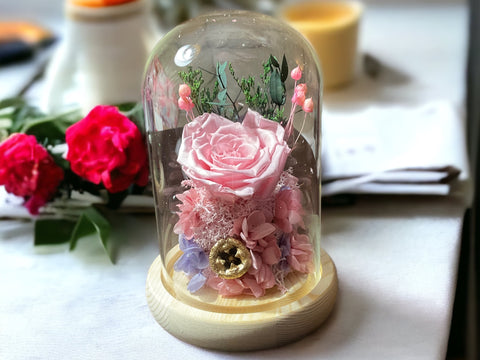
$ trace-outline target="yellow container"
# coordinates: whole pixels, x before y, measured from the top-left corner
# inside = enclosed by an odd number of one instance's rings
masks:
[[[312,44],[319,57],[324,78],[324,86],[328,88],[335,87],[347,84],[354,78],[355,73],[358,43],[359,24],[363,9],[363,5],[355,1],[321,1],[317,2],[304,2],[288,5],[281,9],[279,16],[306,37]]]

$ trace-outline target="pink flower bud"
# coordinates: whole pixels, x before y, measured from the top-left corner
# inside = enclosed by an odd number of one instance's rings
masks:
[[[302,72],[299,66],[298,66],[292,70],[290,75],[293,80],[298,81],[302,76]]]
[[[305,93],[301,92],[295,92],[293,97],[292,98],[292,103],[293,103],[299,106],[303,106],[305,99]]]
[[[191,95],[191,91],[190,87],[186,84],[181,84],[179,87],[179,96],[184,99],[190,96]]]
[[[307,88],[305,84],[300,84],[295,87],[294,94],[292,98],[292,103],[297,104],[295,105],[303,106],[303,104],[305,100],[305,95]]]
[[[304,102],[302,109],[303,107],[304,112],[309,113],[313,111],[314,105],[312,98],[306,98]]]
[[[188,112],[192,110],[194,106],[193,102],[190,98],[186,97],[185,98],[181,97],[178,100],[178,104],[179,108]]]
[[[307,85],[303,83],[302,84],[298,84],[295,88],[295,92],[301,92],[306,93],[307,91]]]

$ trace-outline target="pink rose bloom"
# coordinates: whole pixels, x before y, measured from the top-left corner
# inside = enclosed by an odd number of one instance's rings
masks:
[[[21,133],[17,133],[11,135],[0,144],[0,185],[4,185],[7,192],[25,198],[25,205],[31,214],[38,214],[40,208],[52,198],[64,176],[62,168],[57,165],[44,147],[39,144],[34,136]]]
[[[307,235],[294,233],[296,234],[292,234],[290,241],[291,246],[290,253],[287,257],[287,260],[290,266],[295,270],[304,273],[309,273],[313,272],[314,268],[313,263],[313,249],[309,239]]]
[[[284,139],[284,129],[280,124],[264,118],[256,112],[249,110],[241,124],[233,122],[216,114],[204,114],[196,118],[185,126],[183,132],[183,140],[179,151],[178,160],[187,175],[195,185],[205,187],[216,196],[229,195],[234,195],[241,198],[249,198],[255,195],[260,198],[265,198],[272,194],[283,170],[290,149]]]
[[[125,190],[133,183],[144,187],[148,181],[148,161],[146,149],[141,133],[135,124],[129,119],[118,111],[117,107],[109,106],[95,106],[84,119],[69,127],[66,131],[66,141],[68,145],[67,159],[71,165],[71,170],[76,174],[95,184],[102,183],[109,192],[114,193]]]

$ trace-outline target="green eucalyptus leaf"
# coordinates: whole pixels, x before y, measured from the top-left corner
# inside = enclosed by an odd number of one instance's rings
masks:
[[[227,95],[227,89],[223,89],[225,90],[220,91],[217,96],[217,97],[219,101],[219,102],[224,104],[226,103]]]
[[[279,106],[284,104],[285,102],[285,85],[283,84],[281,80],[280,74],[277,70],[272,73],[270,80],[270,95],[272,99],[273,102]]]
[[[280,67],[278,66],[280,66],[278,61],[275,56],[271,55],[270,56],[270,63],[274,66],[278,68]]]
[[[218,78],[221,86],[224,89],[228,88],[227,87],[227,78],[225,70],[227,66],[227,62],[225,62],[221,64],[219,63],[217,63],[217,70],[216,68]]]
[[[83,212],[75,226],[70,239],[70,251],[74,250],[79,239],[86,236],[93,235],[97,235],[112,263],[114,263],[113,253],[108,245],[108,239],[110,234],[111,226],[107,220],[98,210],[93,207],[89,207]]]
[[[34,226],[34,246],[43,245],[48,245],[65,243],[69,241],[76,224],[75,221],[68,220],[64,219],[36,219]]]
[[[288,76],[288,66],[287,61],[285,55],[283,55],[281,70],[281,81],[284,82],[287,80]]]

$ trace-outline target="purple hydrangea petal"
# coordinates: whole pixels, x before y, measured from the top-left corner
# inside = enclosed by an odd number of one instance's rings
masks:
[[[204,251],[200,251],[202,252],[198,253],[198,259],[197,268],[200,269],[205,269],[209,264],[209,259],[207,255]]]
[[[194,276],[193,276],[188,284],[187,289],[191,292],[193,293],[197,291],[204,286],[204,285],[206,281],[206,277],[201,273],[198,273]]]
[[[189,267],[189,263],[188,258],[185,253],[180,256],[180,258],[175,262],[174,267],[175,271],[181,271],[188,272]]]
[[[291,253],[291,249],[290,234],[284,233],[283,233],[279,239],[278,241],[278,245],[281,251],[281,258],[277,265],[277,268],[283,272],[288,273],[290,267],[288,263],[287,258],[290,254]]]
[[[209,260],[207,255],[202,248],[197,245],[193,240],[186,239],[182,234],[179,238],[179,246],[183,253],[175,263],[174,268],[177,271],[182,271],[189,276],[194,276],[199,273],[209,265]]]
[[[180,249],[184,252],[192,245],[190,244],[194,244],[193,241],[189,240],[183,235],[183,234],[179,236],[179,245]]]

